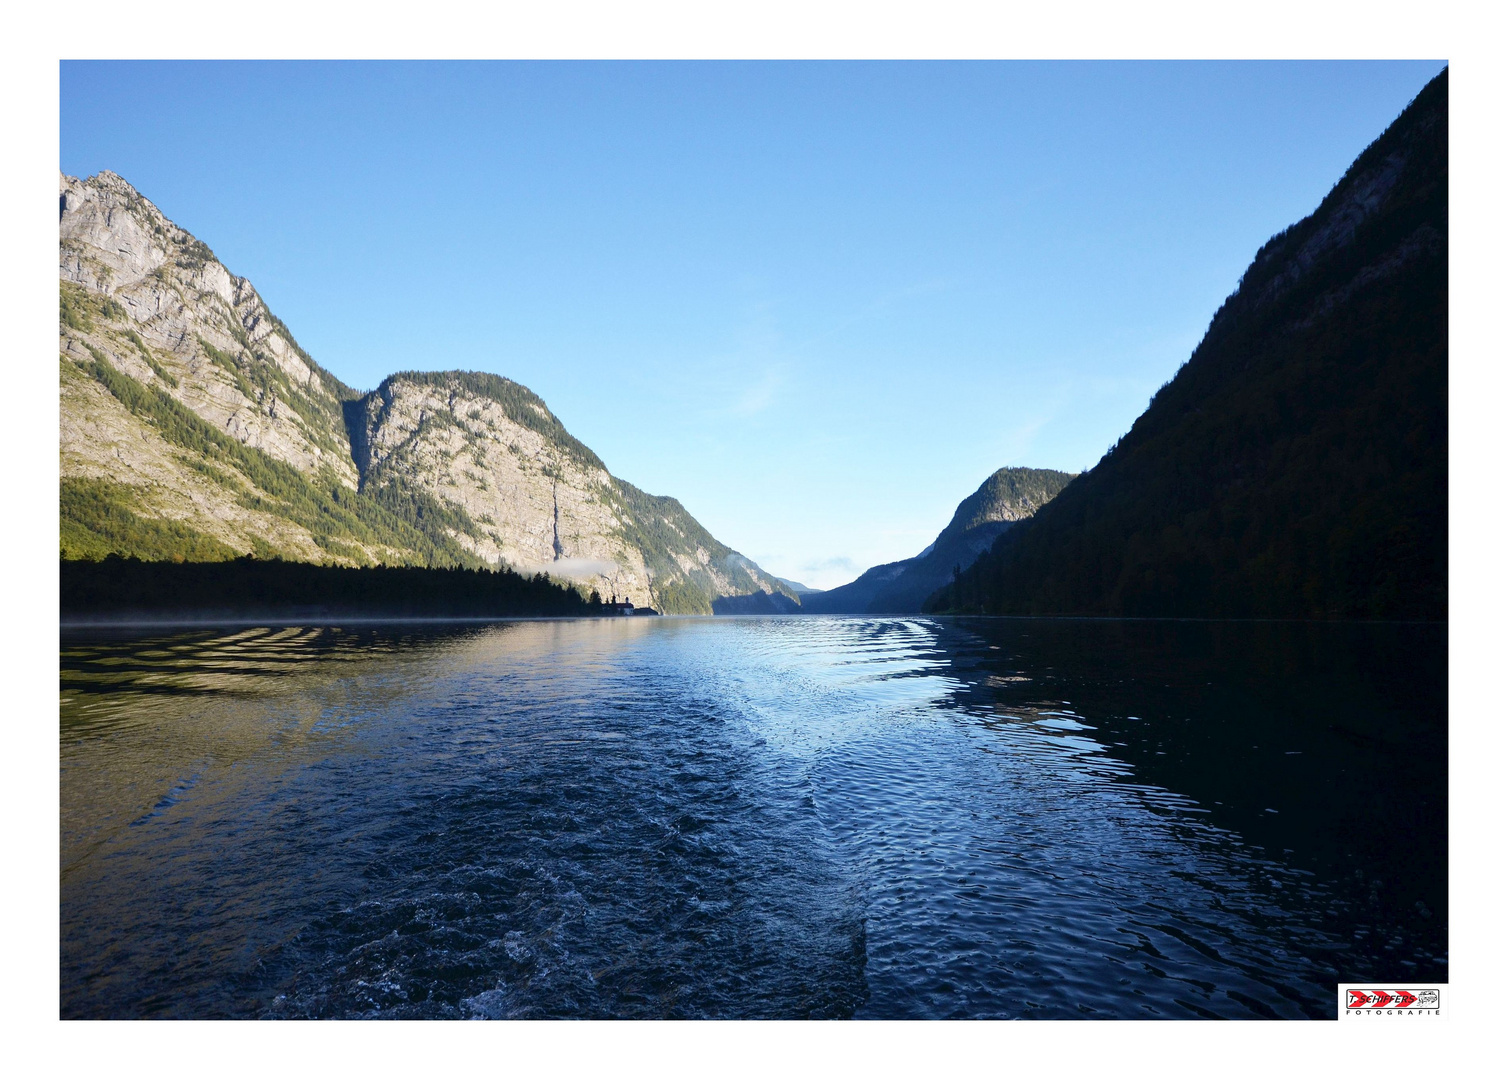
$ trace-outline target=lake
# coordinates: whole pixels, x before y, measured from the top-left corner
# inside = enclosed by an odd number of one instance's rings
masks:
[[[794,616],[763,618],[629,618],[461,624],[81,630],[62,633],[60,743],[61,1014],[65,1017],[914,1017],[1333,1018],[1337,981],[1446,981],[1446,640],[1443,626]]]

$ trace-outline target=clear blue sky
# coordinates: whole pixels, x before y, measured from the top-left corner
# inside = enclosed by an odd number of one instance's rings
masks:
[[[1184,361],[1263,240],[1307,213],[1443,62],[1318,63],[63,63],[61,70],[61,170],[77,176],[112,168],[253,283],[314,358],[353,386],[369,389],[394,370],[464,368],[497,372],[530,387],[619,476],[651,492],[675,496],[719,538],[779,574],[829,588],[872,564],[916,554],[947,521],[956,503],[1001,465],[1089,468]]]

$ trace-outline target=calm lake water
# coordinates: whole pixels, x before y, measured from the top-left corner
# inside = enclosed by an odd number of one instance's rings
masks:
[[[485,625],[64,632],[61,668],[61,1014],[66,1017],[1334,1017],[1336,981],[1445,980],[1446,641],[1443,627],[898,618],[792,618],[551,620]]]

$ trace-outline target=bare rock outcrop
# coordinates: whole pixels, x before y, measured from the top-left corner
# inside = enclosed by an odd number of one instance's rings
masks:
[[[86,180],[60,176],[60,279],[63,291],[60,351],[77,359],[92,349],[120,371],[165,391],[218,429],[308,474],[330,469],[339,482],[354,489],[358,478],[341,422],[341,399],[355,394],[303,354],[246,279],[233,276],[202,243],[167,219],[158,209],[115,173],[105,172]]]
[[[717,597],[758,592],[789,594],[787,587],[711,537],[675,500],[652,497],[613,477],[594,453],[570,436],[542,401],[525,388],[493,374],[458,372],[395,374],[360,402],[360,427],[353,439],[364,491],[419,490],[460,511],[450,533],[464,548],[489,561],[501,561],[525,573],[545,572],[595,590],[605,599],[613,596],[662,610],[709,614]]]
[[[574,582],[582,589],[671,612],[710,613],[719,597],[790,590],[708,534],[675,499],[651,496],[618,479],[528,389],[492,374],[401,372],[364,396],[318,366],[267,307],[250,282],[229,272],[206,245],[178,226],[118,175],[106,171],[87,179],[60,176],[60,463],[64,492],[63,549],[68,557],[97,557],[108,550],[154,558],[180,557],[171,545],[188,536],[199,554],[249,553],[315,562],[500,566]]]

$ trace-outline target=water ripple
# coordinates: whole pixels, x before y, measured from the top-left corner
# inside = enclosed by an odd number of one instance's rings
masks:
[[[1416,918],[1413,928],[1364,913],[1366,889],[1320,858],[1253,843],[1224,803],[1151,779],[1164,759],[1192,752],[1157,720],[1163,683],[1128,677],[1087,704],[1109,663],[1088,638],[1033,654],[1056,630],[996,642],[981,625],[920,619],[753,618],[534,622],[456,629],[261,629],[64,640],[62,683],[62,979],[64,1016],[456,1017],[1314,1017],[1332,1015],[1335,978],[1385,962],[1443,971],[1443,923]],[[1311,741],[1284,761],[1319,761],[1326,748]],[[1236,801],[1245,791],[1233,780],[1211,789]]]

